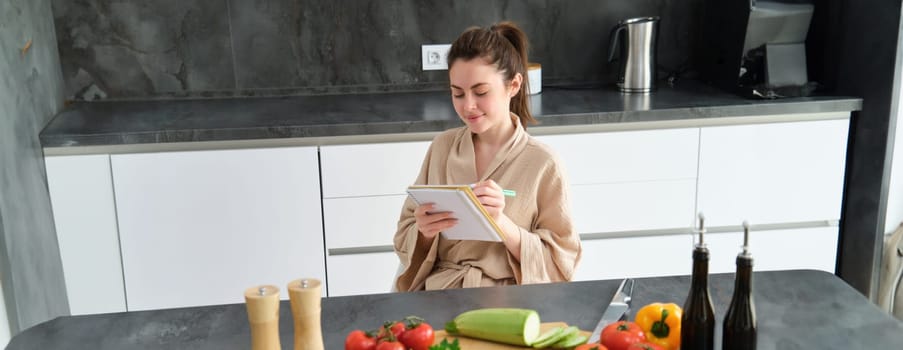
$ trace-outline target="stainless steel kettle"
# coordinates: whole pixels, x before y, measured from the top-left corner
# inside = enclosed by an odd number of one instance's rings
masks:
[[[643,17],[621,20],[611,33],[609,55],[609,62],[614,62],[616,52],[620,50],[619,61],[619,76],[617,84],[622,92],[635,93],[646,93],[654,90],[656,81],[656,48],[659,17]]]

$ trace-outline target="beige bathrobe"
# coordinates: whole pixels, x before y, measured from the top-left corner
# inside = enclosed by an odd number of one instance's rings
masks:
[[[516,191],[516,197],[507,197],[504,212],[520,229],[515,234],[521,235],[520,261],[512,256],[503,243],[495,242],[447,240],[440,235],[429,246],[419,232],[413,213],[417,205],[409,197],[405,202],[394,239],[394,248],[405,268],[396,281],[397,291],[408,291],[565,281],[571,280],[582,251],[579,236],[574,233],[570,217],[566,178],[555,154],[546,146],[529,136],[519,123],[518,118],[513,117],[516,128],[515,134],[493,159],[482,178],[477,178],[472,134],[466,126],[449,130],[435,137],[425,158],[416,184],[469,184],[491,179],[503,188]]]

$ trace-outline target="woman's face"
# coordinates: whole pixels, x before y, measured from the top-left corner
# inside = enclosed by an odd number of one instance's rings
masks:
[[[449,73],[453,105],[458,115],[474,133],[480,134],[487,130],[493,129],[505,123],[510,123],[510,101],[519,87],[521,77],[518,75],[507,85],[503,75],[494,65],[487,63],[482,57],[469,60],[455,60],[449,70]]]

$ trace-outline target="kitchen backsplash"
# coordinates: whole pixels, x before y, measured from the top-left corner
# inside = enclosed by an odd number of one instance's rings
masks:
[[[472,25],[484,26],[502,20],[514,20],[525,30],[531,42],[530,61],[542,64],[543,85],[574,86],[608,84],[614,80],[615,66],[607,63],[610,30],[620,19],[642,16],[661,16],[658,52],[660,68],[673,71],[690,63],[703,0],[339,0],[216,0],[196,1],[174,0],[53,0],[53,12],[67,96],[75,100],[247,96],[427,90],[445,89],[448,71],[421,71],[420,45],[449,43],[462,31]]]

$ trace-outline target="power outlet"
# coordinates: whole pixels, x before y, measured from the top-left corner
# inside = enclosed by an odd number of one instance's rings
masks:
[[[440,44],[436,45],[422,45],[422,66],[424,71],[431,70],[447,70],[448,67],[446,59],[451,46],[450,44]]]

